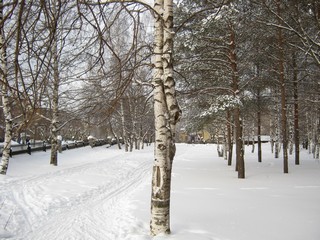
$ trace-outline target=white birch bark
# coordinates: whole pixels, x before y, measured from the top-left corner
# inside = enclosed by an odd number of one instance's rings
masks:
[[[125,148],[125,152],[128,152],[129,150],[129,146],[127,133],[125,123],[124,103],[124,99],[122,98],[120,101],[120,112],[121,116],[122,132],[122,137],[124,142]]]
[[[167,184],[167,178],[169,173],[168,168],[171,168],[169,159],[168,158],[168,134],[169,136],[168,127],[168,116],[165,98],[163,80],[163,64],[162,60],[163,46],[163,25],[161,16],[157,15],[155,17],[155,24],[154,29],[155,33],[154,62],[154,75],[153,79],[154,93],[154,104],[155,126],[155,140],[154,161],[152,181],[151,208],[151,216],[150,229],[152,235],[157,235],[160,233],[170,233],[170,221],[168,220],[170,205],[168,191],[169,193],[170,188]],[[155,4],[154,8],[159,12],[163,10],[163,0],[155,0]]]
[[[175,144],[176,124],[180,119],[181,115],[181,111],[177,102],[176,94],[175,89],[175,82],[173,76],[173,43],[174,34],[173,27],[173,0],[164,0],[164,14],[163,19],[164,23],[163,36],[164,40],[163,41],[164,46],[163,47],[163,63],[164,75],[163,80],[164,78],[164,84],[165,94],[167,106],[169,113],[169,119],[170,127],[172,134],[173,149],[170,150],[175,152],[174,142]],[[175,157],[174,156],[174,152],[171,152],[172,155],[171,158]]]
[[[158,15],[155,16],[155,47],[154,51],[155,55],[155,69],[153,82],[154,90],[155,135],[155,158],[153,170],[152,187],[151,214],[151,222],[150,227],[152,235],[157,235],[163,233],[170,234],[170,202],[171,176],[172,164],[175,153],[175,141],[174,143],[176,124],[180,118],[180,110],[176,100],[175,83],[173,77],[173,64],[172,60],[173,42],[173,0],[155,0],[155,4],[154,8],[157,13],[163,13],[162,17]]]
[[[224,133],[224,145],[223,149],[224,151],[223,156],[224,154],[224,160],[227,160],[228,148],[227,140],[225,132]]]
[[[6,52],[4,36],[4,28],[3,24],[0,27],[0,68],[1,66],[0,73],[1,90],[2,104],[5,121],[5,134],[3,150],[0,165],[0,174],[6,175],[9,163],[11,143],[13,126],[12,123],[12,117],[9,99],[8,88],[7,71],[6,56]],[[0,22],[3,22],[3,0],[0,0]]]
[[[52,104],[52,110],[51,133],[51,153],[50,164],[57,166],[58,164],[58,147],[59,149],[58,140],[58,124],[59,118],[58,114],[59,94],[60,79],[59,74],[59,66],[58,49],[57,23],[57,17],[56,0],[53,0],[53,16],[52,16],[50,25],[51,29],[50,30],[53,38],[52,49],[51,48],[53,59],[53,81]]]

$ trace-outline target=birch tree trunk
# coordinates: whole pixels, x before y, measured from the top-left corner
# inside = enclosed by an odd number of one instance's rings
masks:
[[[3,11],[3,0],[0,0],[0,22],[2,23],[0,27],[0,68],[1,66],[0,73],[1,90],[2,104],[5,121],[5,136],[3,149],[1,161],[0,166],[0,174],[6,175],[9,163],[11,143],[13,126],[12,123],[12,117],[9,99],[8,87],[7,70],[7,60],[5,42],[4,36]]]
[[[174,35],[173,28],[173,0],[164,0],[164,14],[163,18],[164,24],[163,36],[164,40],[163,55],[164,80],[164,84],[165,94],[167,106],[169,113],[169,119],[170,127],[172,135],[172,139],[170,153],[170,158],[172,161],[175,154],[175,144],[176,124],[180,119],[181,115],[181,111],[177,102],[175,88],[175,82],[173,76],[173,57],[172,59],[173,51],[173,39]]]
[[[279,144],[280,146],[279,140],[280,142],[280,129],[279,131],[280,125],[280,119],[279,115],[280,115],[279,109],[279,105],[278,98],[276,97],[275,100],[273,108],[274,117],[273,121],[272,130],[273,128],[272,139],[272,143],[273,147],[272,148],[274,153],[274,157],[277,158],[279,158],[279,153],[280,149]],[[277,96],[278,92],[276,88],[273,93],[275,97],[276,96]]]
[[[173,77],[173,65],[172,61],[173,39],[173,0],[155,0],[154,10],[158,13],[163,12],[163,15],[155,15],[155,45],[154,52],[155,56],[154,65],[155,65],[153,82],[154,90],[154,103],[155,125],[155,157],[153,169],[152,184],[151,215],[150,229],[152,235],[157,235],[163,233],[170,234],[170,202],[171,176],[172,164],[175,153],[175,128],[180,116],[180,110],[176,100],[175,88],[175,83]]]
[[[154,93],[154,105],[155,127],[155,139],[154,162],[152,180],[151,207],[151,215],[150,230],[152,235],[156,235],[160,233],[170,233],[170,222],[169,218],[170,210],[170,186],[167,185],[168,181],[167,180],[171,166],[171,162],[168,158],[168,141],[169,137],[168,118],[168,114],[165,99],[163,79],[163,64],[162,60],[163,46],[163,25],[161,16],[156,15],[154,29],[155,33],[154,62],[154,75],[153,79]],[[163,11],[163,0],[155,0],[155,4],[154,9],[158,12]]]
[[[128,152],[129,150],[129,146],[127,132],[126,130],[124,110],[124,101],[123,97],[120,101],[120,111],[121,117],[122,133],[122,137],[124,142],[125,148],[125,152]]]
[[[51,52],[52,50],[53,64],[53,81],[52,104],[52,111],[51,134],[51,153],[50,164],[57,166],[58,164],[58,124],[59,118],[58,114],[59,94],[59,87],[60,83],[59,70],[58,45],[57,27],[58,21],[57,17],[56,0],[53,0],[53,13],[50,24],[51,29],[50,29],[53,39],[52,47]]]

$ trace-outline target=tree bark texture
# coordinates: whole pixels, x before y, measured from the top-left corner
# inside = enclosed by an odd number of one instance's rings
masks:
[[[294,91],[293,95],[294,99],[294,134],[295,154],[295,165],[299,165],[300,163],[300,139],[299,120],[299,106],[298,87],[298,71],[296,61],[296,57],[297,56],[293,55],[293,66],[294,70],[293,77],[293,83]]]
[[[0,68],[1,66],[0,72],[1,92],[2,101],[4,118],[5,118],[5,135],[2,156],[0,166],[0,174],[6,175],[9,163],[11,143],[13,126],[12,121],[12,117],[10,103],[9,99],[7,73],[7,65],[6,58],[7,60],[4,33],[4,23],[0,27]],[[0,0],[0,22],[3,23],[3,0]]]
[[[155,14],[155,30],[154,67],[155,65],[153,82],[154,92],[155,137],[155,156],[153,169],[152,184],[151,215],[150,230],[152,235],[166,234],[170,234],[170,200],[172,164],[175,153],[175,132],[176,124],[180,117],[180,110],[176,100],[175,85],[173,77],[173,65],[172,61],[173,41],[173,0],[156,0],[154,8],[157,13],[164,13],[159,15]]]
[[[257,103],[258,107],[257,114],[257,135],[258,153],[258,162],[262,162],[262,156],[261,139],[261,95],[259,90],[258,89],[257,96]]]
[[[227,134],[228,150],[228,166],[231,166],[232,164],[232,157],[233,147],[232,134],[231,117],[230,110],[227,110]]]
[[[282,148],[283,154],[283,171],[284,173],[288,173],[288,149],[287,128],[287,115],[286,94],[286,86],[284,72],[284,39],[283,35],[282,30],[281,28],[278,28],[278,35],[279,57],[279,80],[280,84],[281,100],[281,124],[282,142],[283,150]],[[280,17],[281,15],[281,0],[277,0],[277,12]]]
[[[127,133],[125,124],[125,120],[124,105],[124,100],[123,97],[120,101],[120,111],[121,117],[122,133],[122,137],[124,142],[125,148],[125,152],[128,152],[129,150],[129,145]]]
[[[236,171],[238,171],[238,178],[245,178],[245,168],[243,152],[242,129],[241,117],[240,108],[239,106],[236,106],[234,110],[234,118],[235,132],[236,154]],[[232,87],[234,94],[235,97],[237,97],[239,93],[240,89],[239,88],[239,79],[237,66],[236,45],[235,40],[236,42],[235,33],[235,32],[232,25],[231,23],[229,27],[230,31],[230,45],[229,54],[230,62],[232,73]]]
[[[274,118],[273,122],[274,122],[272,127],[273,129],[273,134],[272,139],[274,150],[273,150],[275,159],[276,158],[279,158],[279,153],[280,149],[279,144],[280,132],[279,127],[280,129],[280,119],[279,114],[280,116],[279,109],[279,104],[281,104],[277,101],[275,101],[274,108],[273,107],[274,113]],[[275,95],[279,93],[276,90],[274,93]]]
[[[50,164],[57,166],[58,164],[58,125],[59,117],[58,113],[59,95],[59,84],[60,86],[59,67],[58,47],[58,43],[57,22],[58,24],[57,15],[58,17],[56,6],[56,0],[54,0],[53,7],[53,13],[50,24],[50,29],[52,36],[53,40],[52,47],[51,52],[52,50],[53,64],[53,81],[52,104],[52,111],[51,134],[51,153]]]

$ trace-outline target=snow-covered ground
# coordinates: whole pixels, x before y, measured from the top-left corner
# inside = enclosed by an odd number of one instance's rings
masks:
[[[87,147],[65,151],[59,155],[59,167],[49,166],[49,152],[43,152],[14,156],[11,160],[7,176],[0,176],[0,239],[47,240],[148,240],[152,239],[149,235],[151,173],[153,158],[153,147],[147,147],[143,150],[127,154],[121,149],[101,147],[92,148]],[[289,174],[282,174],[282,159],[273,159],[269,144],[264,144],[263,163],[256,162],[256,153],[252,154],[248,148],[246,152],[246,179],[238,179],[233,166],[229,167],[224,159],[218,158],[215,145],[198,145],[178,144],[173,170],[171,210],[171,235],[154,237],[154,240],[307,240],[320,240],[320,163],[305,151],[301,152],[301,166],[295,166],[290,155]]]

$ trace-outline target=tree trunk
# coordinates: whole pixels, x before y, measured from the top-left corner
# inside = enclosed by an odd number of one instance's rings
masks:
[[[241,119],[240,108],[241,107],[237,106],[236,106],[234,110],[234,116],[235,132],[236,154],[236,171],[238,171],[238,178],[245,178],[245,169],[243,151],[242,127]],[[232,71],[232,83],[234,95],[236,97],[238,97],[239,93],[239,79],[237,67],[237,62],[235,36],[235,32],[233,28],[232,24],[231,22],[229,26],[230,32],[230,46],[229,53],[230,63]]]
[[[258,90],[257,97],[258,110],[257,113],[257,137],[258,153],[258,162],[262,162],[262,156],[261,139],[261,101],[260,90]]]
[[[298,71],[296,63],[296,57],[294,53],[293,55],[293,63],[294,71],[293,80],[294,92],[293,97],[294,95],[294,134],[295,154],[295,165],[299,165],[300,163],[300,139],[299,120],[299,109],[298,86]]]
[[[252,149],[251,153],[254,153],[255,149],[255,127],[253,126],[251,133],[252,131],[252,139],[251,137],[252,141]]]
[[[58,147],[59,149],[58,140],[58,125],[59,117],[58,113],[59,95],[59,87],[60,83],[59,70],[58,45],[57,26],[57,13],[56,4],[55,0],[54,0],[53,5],[53,16],[52,16],[50,24],[51,28],[50,30],[53,38],[52,47],[51,52],[52,50],[53,64],[53,75],[52,110],[51,134],[52,141],[51,139],[51,153],[50,164],[57,166],[58,164]]]
[[[115,138],[117,143],[118,149],[121,149],[121,143],[119,138],[115,132],[114,132],[111,121],[110,119],[109,124],[109,128],[111,132],[113,137],[114,137],[114,140]],[[112,142],[112,138],[110,141],[111,141],[110,144],[111,146]]]
[[[244,155],[243,145],[242,136],[242,122],[240,118],[240,112],[239,108],[236,108],[235,111],[235,124],[236,134],[235,132],[236,140],[236,158],[237,168],[236,168],[238,172],[238,178],[245,178],[245,174]]]
[[[58,118],[59,118],[58,114],[59,86],[59,81],[58,66],[56,57],[54,57],[54,82],[53,86],[52,107],[52,111],[51,132],[51,151],[50,164],[56,166],[58,165],[58,152],[59,148],[58,139]]]
[[[257,119],[258,123],[257,130],[257,137],[258,153],[258,162],[262,162],[262,154],[261,137],[261,114],[260,109],[257,114]]]
[[[280,149],[279,144],[279,137],[280,139],[279,132],[280,132],[279,127],[280,124],[279,123],[280,120],[279,115],[279,111],[278,102],[276,102],[274,106],[274,115],[275,113],[274,120],[274,135],[273,140],[274,150],[274,154],[275,158],[279,158],[279,153]]]
[[[230,110],[227,110],[227,133],[228,149],[228,166],[231,166],[232,164],[232,160],[233,146],[232,135],[231,118]]]
[[[128,152],[129,150],[129,145],[128,140],[129,142],[126,129],[125,121],[124,108],[124,101],[123,97],[120,101],[120,109],[121,119],[122,133],[122,137],[124,142],[125,148],[125,152]]]
[[[9,163],[11,143],[12,137],[13,126],[12,121],[12,117],[9,99],[7,75],[7,61],[5,41],[4,37],[3,10],[3,2],[4,1],[0,0],[0,22],[2,23],[0,27],[0,62],[1,60],[0,66],[1,68],[0,73],[1,91],[2,99],[3,111],[5,122],[5,136],[2,155],[0,166],[0,174],[6,175]]]
[[[7,74],[2,74],[1,78],[2,86],[1,90],[2,98],[3,112],[5,120],[5,135],[3,148],[1,161],[0,166],[0,174],[6,174],[8,168],[9,162],[11,145],[12,135],[13,128],[11,111],[9,99],[8,94],[8,90],[6,78],[5,75]],[[2,52],[4,51],[0,50],[1,52],[1,71],[7,71],[5,70],[6,66],[3,63],[2,57],[4,56]],[[0,47],[2,50],[2,42],[0,42]],[[0,41],[2,41],[2,37],[1,39]]]
[[[155,159],[153,168],[152,185],[151,214],[150,230],[152,235],[166,234],[170,234],[170,201],[171,179],[172,164],[175,153],[175,126],[180,117],[180,110],[176,102],[175,85],[173,77],[173,65],[172,61],[173,41],[173,0],[156,0],[154,8],[157,12],[164,12],[164,15],[155,15],[155,46],[154,50],[155,56],[155,65],[153,82],[154,90],[154,103],[155,125]]]
[[[284,38],[282,32],[282,30],[279,26],[278,31],[278,35],[279,57],[279,80],[280,84],[281,100],[281,123],[282,131],[283,159],[283,171],[284,173],[288,173],[288,149],[287,128],[287,118],[286,91],[286,87],[284,73]],[[281,0],[277,0],[277,12],[280,17],[281,15],[281,10],[280,3],[281,5]]]
[[[162,78],[163,78],[163,64],[162,60],[163,48],[163,29],[164,29],[161,16],[156,15],[154,30],[155,32],[155,46],[154,50],[155,56],[155,60],[154,65],[155,65],[153,81],[154,91],[154,104],[155,126],[155,141],[154,162],[152,178],[151,210],[151,215],[150,230],[152,235],[157,235],[161,233],[170,234],[170,187],[167,180],[169,173],[170,175],[171,163],[169,158],[168,160],[168,154],[169,129],[167,123],[168,119],[166,117],[168,114],[165,102],[164,86]],[[158,12],[162,11],[163,7],[163,0],[156,0],[155,3],[154,9]]]
[[[227,160],[228,158],[228,153],[227,155],[228,149],[228,145],[226,133],[224,131],[224,137],[223,152],[224,160]]]

